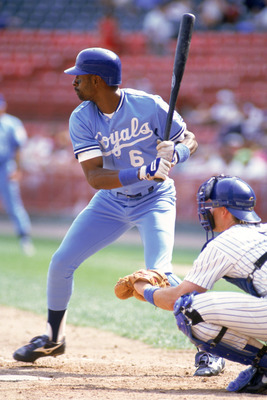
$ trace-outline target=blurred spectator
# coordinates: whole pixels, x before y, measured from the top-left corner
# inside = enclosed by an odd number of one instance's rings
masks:
[[[22,152],[22,158],[24,167],[29,173],[33,174],[33,179],[40,181],[40,176],[38,172],[53,168],[53,164],[51,162],[52,152],[53,154],[54,143],[52,138],[45,136],[36,133],[29,139]]]
[[[223,163],[222,166],[225,171],[224,174],[235,175],[248,179],[260,179],[267,176],[267,160],[261,150],[261,147],[256,143],[246,141],[242,134],[234,133],[226,134],[219,144],[219,154]]]
[[[180,22],[182,17],[184,13],[192,13],[192,11],[193,5],[191,0],[182,0],[178,1],[169,1],[166,10],[166,15],[169,21],[172,25],[172,37],[177,38],[179,32]]]
[[[262,10],[262,9],[266,7],[266,2],[263,0],[243,0],[243,2],[248,11],[250,11],[252,13],[257,13]]]
[[[256,14],[254,18],[255,30],[260,31],[267,31],[267,5],[266,7]]]
[[[212,29],[216,29],[223,23],[226,4],[227,3],[223,0],[206,0],[200,3],[199,12],[199,18],[201,22],[203,28],[208,29],[206,30]]]
[[[3,96],[0,94],[0,179],[0,196],[4,207],[7,213],[13,222],[17,235],[20,241],[21,248],[26,255],[30,256],[34,254],[34,249],[31,237],[31,224],[29,216],[23,204],[20,191],[19,181],[21,178],[22,174],[20,162],[20,156],[21,148],[25,145],[27,138],[27,133],[21,121],[16,117],[6,113],[7,104]]]
[[[242,16],[236,24],[236,31],[250,32],[266,30],[267,28],[266,14],[267,12],[267,2],[263,0],[243,0],[244,11]]]
[[[183,171],[185,174],[198,175],[206,175],[207,171],[213,174],[221,174],[219,173],[234,175],[249,179],[259,179],[267,177],[267,113],[250,102],[243,104],[238,103],[233,92],[227,89],[217,91],[215,103],[210,106],[202,104],[196,109],[189,111],[185,114],[188,121],[197,125],[208,126],[212,125],[217,134],[217,141],[210,146],[204,145],[199,147],[198,151]]]
[[[68,129],[65,129],[53,131],[51,127],[51,134],[44,135],[36,133],[29,139],[22,152],[22,157],[24,168],[30,173],[31,179],[31,186],[39,185],[45,178],[44,172],[72,172],[76,165],[71,144]],[[73,163],[69,161],[73,159]]]
[[[187,110],[186,116],[191,122],[199,124],[217,124],[219,129],[233,125],[238,125],[243,121],[244,117],[242,109],[236,100],[235,95],[233,91],[228,89],[222,89],[218,91],[217,90],[215,102],[211,105],[206,104],[202,103],[196,108],[192,110]]]
[[[241,134],[248,145],[254,144],[261,145],[263,139],[265,134],[266,116],[264,110],[260,109],[250,102],[246,102],[245,104],[240,104],[236,101],[234,93],[230,90],[222,89],[217,92],[216,97],[216,102],[206,110],[191,113],[195,119],[198,118],[198,122],[206,124],[213,124],[217,125],[217,129],[219,140],[223,140],[224,135],[235,132]]]
[[[102,15],[105,15],[110,6],[115,9],[119,19],[120,26],[130,30],[139,30],[142,25],[143,19],[146,13],[153,10],[160,5],[165,3],[169,3],[171,12],[171,20],[175,26],[174,36],[177,36],[177,22],[179,24],[179,14],[188,8],[187,5],[190,4],[190,12],[196,15],[195,30],[229,30],[249,32],[259,30],[266,30],[266,0],[174,0],[92,0],[85,2],[90,4],[90,13],[87,22],[89,29],[94,29]],[[0,0],[0,29],[4,27],[21,27],[25,29],[31,29],[34,27],[40,29],[52,29],[57,29],[57,20],[61,30],[63,21],[65,29],[69,29],[68,19],[71,15],[71,25],[78,27],[85,27],[81,20],[81,16],[80,12],[84,4],[84,0],[69,0],[68,2],[71,8],[63,6],[66,0],[61,0],[57,6],[53,11],[52,20],[48,12],[49,6],[47,2],[43,2],[36,0],[35,8],[29,7],[27,1],[19,1],[19,7],[10,7],[12,0],[6,1]]]
[[[226,89],[221,89],[216,94],[216,101],[210,108],[210,119],[215,122],[223,126],[228,126],[231,124],[237,124],[243,120],[243,114],[237,102],[233,91]]]
[[[264,111],[253,104],[249,102],[246,102],[243,107],[244,118],[241,124],[241,131],[243,135],[247,141],[261,143],[264,137],[265,133],[266,116]]]
[[[98,29],[99,33],[100,44],[101,47],[106,48],[118,54],[120,54],[122,50],[122,43],[120,30],[119,26],[119,22],[115,16],[114,11],[112,7],[110,7],[107,12],[99,21]]]
[[[185,174],[198,176],[198,177],[207,175],[207,173],[214,175],[220,174],[233,175],[248,179],[261,179],[267,177],[267,157],[263,150],[257,145],[247,144],[241,134],[233,132],[226,135],[211,146],[202,146],[200,153],[195,155],[182,172]]]
[[[164,0],[133,0],[134,3],[136,7],[146,11],[152,10],[157,7],[164,3]]]
[[[211,0],[197,1],[195,0],[195,12],[197,17],[197,21],[196,28],[203,30],[236,30],[236,25],[246,17],[247,10],[243,3],[243,0],[236,1],[232,0]]]
[[[167,10],[168,4],[161,4],[149,11],[148,11],[144,18],[143,25],[143,31],[147,39],[148,51],[155,54],[162,55],[169,53],[169,42],[173,34],[173,29],[172,24],[169,20],[167,14]]]
[[[228,1],[225,7],[224,12],[223,25],[225,30],[226,29],[231,28],[231,24],[233,26],[238,22],[244,11],[244,9],[241,2],[229,1],[231,2]]]

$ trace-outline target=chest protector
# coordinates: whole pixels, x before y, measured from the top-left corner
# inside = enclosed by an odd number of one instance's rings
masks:
[[[247,278],[233,278],[225,276],[223,278],[227,281],[235,285],[247,293],[251,294],[253,296],[257,297],[261,297],[259,293],[256,290],[253,284],[253,279],[255,271],[261,268],[263,264],[267,261],[267,253],[266,251],[254,264],[254,270],[249,274]]]

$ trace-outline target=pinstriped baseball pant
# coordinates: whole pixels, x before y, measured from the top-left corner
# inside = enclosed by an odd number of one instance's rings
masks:
[[[237,349],[242,349],[248,344],[252,345],[258,348],[263,347],[261,341],[267,342],[267,298],[258,298],[245,293],[229,292],[216,292],[211,291],[194,297],[192,307],[197,310],[205,322],[192,326],[192,332],[195,337],[205,342],[215,338],[218,334],[223,326],[228,328],[222,339],[222,342],[232,346]]]

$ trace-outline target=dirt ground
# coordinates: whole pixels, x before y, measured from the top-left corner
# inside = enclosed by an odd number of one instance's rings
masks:
[[[152,348],[142,343],[117,336],[111,333],[89,328],[67,326],[67,349],[65,354],[55,358],[45,358],[37,360],[33,365],[14,361],[12,357],[14,350],[24,344],[35,335],[43,332],[45,322],[43,318],[28,312],[23,312],[9,307],[0,307],[1,319],[0,352],[0,399],[15,400],[83,400],[87,399],[116,400],[171,400],[222,399],[236,398],[240,399],[265,398],[265,396],[228,393],[225,389],[229,381],[235,378],[244,367],[227,361],[225,372],[216,377],[205,378],[193,377],[194,369],[194,351],[171,351]]]

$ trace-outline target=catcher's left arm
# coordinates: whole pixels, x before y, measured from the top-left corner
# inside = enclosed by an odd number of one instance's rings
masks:
[[[156,306],[165,310],[173,311],[174,305],[178,298],[186,294],[194,292],[203,293],[207,291],[207,289],[199,286],[189,281],[183,280],[177,287],[156,288],[147,284],[147,283],[141,281],[137,281],[134,286],[135,291],[141,296],[141,295],[148,301],[152,304]]]

